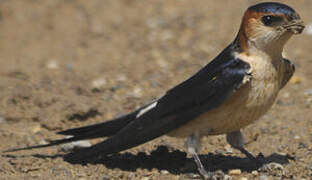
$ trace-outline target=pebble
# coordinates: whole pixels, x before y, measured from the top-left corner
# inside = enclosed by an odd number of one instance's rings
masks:
[[[228,144],[225,146],[225,150],[227,154],[232,154],[233,152],[233,151],[232,147]]]
[[[310,24],[307,24],[305,28],[304,33],[308,35],[312,35],[312,23],[308,23]]]
[[[59,67],[59,65],[57,61],[55,60],[51,60],[47,62],[46,67],[49,69],[58,69]]]
[[[157,59],[156,62],[157,63],[159,67],[163,68],[167,68],[168,66],[168,64],[166,60],[162,59]]]
[[[200,50],[205,52],[206,53],[210,53],[215,51],[216,49],[214,46],[210,45],[207,44],[207,43],[203,43],[199,45]]]
[[[223,179],[226,180],[232,180],[232,177],[228,175],[224,175]]]
[[[262,171],[267,171],[278,170],[283,171],[284,169],[284,168],[281,164],[273,162],[268,164],[267,164],[259,169]]]
[[[107,175],[103,175],[102,180],[111,180],[112,178],[112,177]]]
[[[67,63],[65,66],[67,71],[72,71],[74,68],[74,64],[72,63]]]
[[[96,21],[93,23],[91,23],[91,28],[90,28],[92,32],[98,35],[104,34],[102,33],[105,32],[105,25],[102,24],[104,23],[96,22]]]
[[[31,132],[35,134],[36,133],[40,132],[41,130],[41,125],[39,124],[34,125],[31,129]]]
[[[312,89],[308,89],[304,91],[304,95],[311,96],[312,96]]]
[[[166,170],[161,170],[160,173],[164,175],[168,174],[170,173]]]
[[[216,179],[224,178],[225,175],[223,171],[222,170],[218,170],[214,172],[213,175]]]
[[[267,176],[263,175],[259,177],[259,180],[269,180],[269,178]]]
[[[165,41],[172,39],[174,35],[171,31],[167,30],[165,31],[161,34],[161,38],[164,42]]]
[[[105,86],[107,82],[104,78],[99,78],[92,81],[92,87],[95,88],[99,89]]]
[[[312,105],[312,97],[310,97],[305,100],[306,105],[308,105],[308,107],[311,103]]]
[[[145,177],[141,178],[141,180],[149,180],[149,178],[148,177]]]
[[[162,24],[163,24],[163,20],[159,18],[151,18],[147,20],[146,23],[146,24],[149,28],[154,29],[158,27]]]
[[[186,176],[188,179],[197,179],[201,177],[199,174],[191,173],[187,173]],[[180,177],[180,179],[181,179],[181,178]]]
[[[282,97],[285,98],[289,98],[290,97],[290,93],[288,92],[284,92],[286,93],[282,94]]]
[[[243,177],[239,180],[248,180],[248,178],[244,177]]]
[[[142,88],[138,87],[135,87],[132,92],[131,91],[129,95],[134,97],[138,98],[142,97],[142,92],[143,92]]]
[[[252,175],[257,176],[258,176],[259,172],[258,174],[258,171],[254,170],[253,172],[252,170]]]
[[[300,84],[301,82],[301,78],[297,76],[293,76],[290,80],[289,82],[292,84]]]
[[[0,123],[4,123],[5,122],[5,118],[0,116]]]
[[[270,168],[277,170],[283,170],[284,168],[281,164],[277,163],[271,163],[269,164]]]
[[[84,148],[92,146],[90,145],[92,144],[88,141],[84,140],[80,141],[77,141],[69,143],[64,144],[60,146],[61,150],[65,152],[67,152],[73,150],[75,148]]]
[[[45,140],[43,139],[39,141],[39,143],[40,145],[47,144],[49,143]]]
[[[123,82],[127,80],[127,79],[126,75],[122,74],[118,74],[116,80],[120,82]]]
[[[229,174],[232,175],[240,175],[241,174],[241,170],[239,169],[233,169],[229,171]]]

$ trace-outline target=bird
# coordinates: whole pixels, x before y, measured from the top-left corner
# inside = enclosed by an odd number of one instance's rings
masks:
[[[205,136],[225,134],[227,142],[234,148],[239,150],[249,158],[255,160],[257,159],[244,148],[245,141],[241,129],[256,121],[271,108],[279,92],[287,83],[292,76],[295,70],[294,64],[282,55],[285,43],[294,35],[301,34],[305,26],[298,13],[288,5],[275,2],[266,2],[250,6],[244,13],[239,30],[233,41],[210,62],[192,76],[169,90],[160,98],[132,112],[111,120],[92,125],[65,130],[57,133],[72,137],[52,141],[48,144],[6,150],[8,152],[53,146],[79,140],[107,137],[106,139],[90,147],[84,148],[69,153],[64,156],[74,162],[85,162],[89,159],[100,155],[107,156],[132,148],[164,135],[179,138],[186,138],[185,149],[192,157],[201,176],[211,178],[214,173],[206,171],[198,155],[201,145],[201,139]]]

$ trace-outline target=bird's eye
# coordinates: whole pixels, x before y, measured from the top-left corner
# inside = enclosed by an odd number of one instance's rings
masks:
[[[281,21],[283,19],[281,18],[282,17],[269,15],[267,16],[262,17],[262,21],[264,25],[268,26],[272,26],[273,25],[277,22]]]

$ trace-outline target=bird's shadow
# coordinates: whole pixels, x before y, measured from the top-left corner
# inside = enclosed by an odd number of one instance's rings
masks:
[[[182,151],[178,150],[171,150],[166,146],[158,146],[155,150],[148,154],[144,152],[139,152],[138,154],[124,153],[119,153],[108,156],[103,157],[99,157],[82,162],[73,162],[65,156],[60,154],[52,155],[32,154],[31,156],[42,159],[63,157],[65,161],[66,161],[72,164],[81,164],[83,165],[87,163],[94,164],[102,164],[111,169],[118,168],[125,171],[135,171],[140,168],[143,169],[147,169],[151,170],[155,168],[159,170],[166,170],[173,174],[196,173],[197,171],[196,166],[192,158],[188,158],[186,153]],[[243,171],[250,172],[259,168],[259,166],[253,161],[245,157],[244,158],[236,156],[210,153],[206,155],[199,155],[199,156],[206,170],[213,171],[221,170],[225,172],[231,169],[239,169]],[[274,162],[281,164],[288,164],[290,160],[294,160],[294,158],[288,155],[282,155],[274,153],[269,156],[265,157],[261,157],[262,161],[266,164]],[[7,155],[5,156],[9,158],[26,157],[22,156]]]
[[[90,159],[89,161],[77,164],[83,164],[87,163],[94,164],[102,164],[111,169],[116,168],[126,171],[135,171],[140,168],[152,170],[151,169],[155,168],[159,170],[166,170],[173,174],[196,173],[197,169],[193,159],[188,157],[186,153],[182,151],[178,150],[171,150],[164,146],[158,146],[155,150],[148,154],[144,152],[139,152],[138,154],[124,153],[120,153],[94,159]],[[217,154],[210,153],[208,154],[199,156],[205,168],[210,171],[214,171],[218,170],[227,171],[231,169],[241,169],[239,170],[250,172],[261,167],[259,166],[260,165],[249,159],[236,156]],[[262,161],[265,164],[271,163],[273,162],[281,164],[288,164],[290,160],[294,160],[294,158],[288,155],[282,155],[274,153],[269,156],[265,157],[261,157]],[[66,162],[72,163],[71,160],[64,158]]]

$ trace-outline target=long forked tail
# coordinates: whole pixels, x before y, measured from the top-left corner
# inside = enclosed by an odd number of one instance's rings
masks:
[[[140,109],[133,112],[107,122],[95,124],[93,125],[70,129],[64,131],[58,132],[58,134],[67,135],[71,136],[73,137],[51,141],[47,144],[31,146],[20,148],[9,149],[3,152],[13,152],[23,150],[35,149],[40,148],[49,147],[80,140],[97,138],[102,137],[106,137],[111,136],[115,134],[129,123],[135,119]]]

